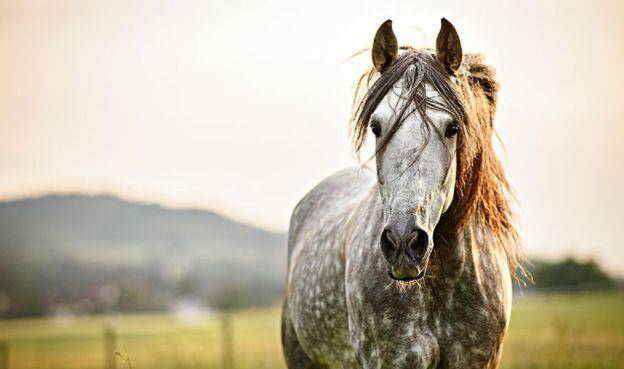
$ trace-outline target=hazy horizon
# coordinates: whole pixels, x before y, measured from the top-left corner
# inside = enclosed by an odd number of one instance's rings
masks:
[[[518,216],[524,244],[528,254],[550,258],[568,255],[597,259],[610,270],[624,275],[624,230],[620,223],[624,200],[619,192],[624,176],[623,76],[619,70],[624,61],[624,46],[620,39],[624,6],[619,2],[487,2],[470,6],[461,1],[380,3],[371,1],[321,2],[298,4],[283,0],[252,2],[198,1],[172,2],[128,1],[25,0],[0,2],[0,97],[0,200],[56,193],[107,193],[135,201],[151,202],[171,207],[209,209],[230,218],[284,233],[293,206],[313,185],[342,167],[357,165],[346,133],[353,91],[358,76],[369,64],[369,54],[347,60],[354,52],[369,46],[377,26],[387,18],[393,19],[400,44],[433,45],[442,15],[454,22],[465,50],[482,52],[498,72],[501,87],[497,126],[505,149],[505,167],[518,199]]]

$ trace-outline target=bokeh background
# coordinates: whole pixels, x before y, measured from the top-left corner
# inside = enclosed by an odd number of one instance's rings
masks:
[[[622,292],[624,269],[621,184],[624,179],[623,73],[624,55],[624,5],[619,1],[335,1],[242,1],[0,0],[0,363],[0,368],[92,368],[96,367],[175,368],[282,368],[277,317],[285,274],[285,240],[291,208],[314,184],[342,167],[359,165],[351,150],[347,129],[356,80],[370,64],[368,53],[350,57],[370,45],[378,24],[391,17],[400,43],[432,47],[443,15],[455,24],[465,51],[480,52],[496,67],[502,87],[496,122],[502,143],[498,147],[517,198],[518,223],[535,281],[518,291],[502,365],[506,368],[621,368],[624,361],[624,300]]]

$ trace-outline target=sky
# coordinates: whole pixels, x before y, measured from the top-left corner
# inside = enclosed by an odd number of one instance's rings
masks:
[[[624,179],[624,81],[623,4],[619,1],[439,1],[370,1],[364,0],[297,2],[290,0],[256,1],[0,0],[0,199],[12,199],[55,192],[112,193],[131,200],[155,202],[169,206],[211,209],[232,218],[275,231],[286,231],[291,210],[300,198],[323,178],[344,167],[358,165],[351,148],[347,130],[355,83],[360,73],[371,64],[367,54],[350,59],[352,54],[371,45],[376,28],[391,17],[400,45],[433,46],[441,17],[447,17],[457,28],[465,51],[481,52],[497,70],[501,88],[496,124],[504,147],[503,160],[518,201],[516,208],[524,245],[529,254],[553,259],[568,255],[596,259],[611,271],[624,275],[624,240],[622,183]]]

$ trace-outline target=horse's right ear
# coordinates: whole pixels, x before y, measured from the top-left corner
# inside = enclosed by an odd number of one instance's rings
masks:
[[[446,19],[442,17],[441,22],[441,28],[438,34],[436,42],[436,53],[438,59],[449,73],[453,75],[457,72],[461,65],[463,54],[460,39],[454,26]]]
[[[375,69],[381,73],[384,71],[398,59],[398,45],[396,37],[392,29],[392,20],[386,20],[379,28],[376,33],[372,49],[372,59]]]

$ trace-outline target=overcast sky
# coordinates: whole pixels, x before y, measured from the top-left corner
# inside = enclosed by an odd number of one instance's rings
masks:
[[[162,203],[171,206],[213,209],[230,217],[277,231],[286,231],[291,208],[314,184],[342,167],[356,165],[346,134],[355,80],[369,62],[369,55],[346,61],[351,54],[370,45],[378,24],[391,17],[400,43],[433,46],[442,15],[451,20],[459,31],[465,51],[481,51],[496,68],[502,86],[497,124],[505,149],[505,164],[519,201],[518,211],[525,247],[531,255],[557,257],[567,254],[597,258],[611,270],[624,274],[623,180],[624,176],[624,78],[621,70],[624,63],[624,5],[619,1],[493,1],[489,2],[425,1],[309,1],[297,6],[293,0],[245,2],[241,1],[3,0],[0,6],[0,194],[3,200],[52,192],[114,193],[129,199]]]

